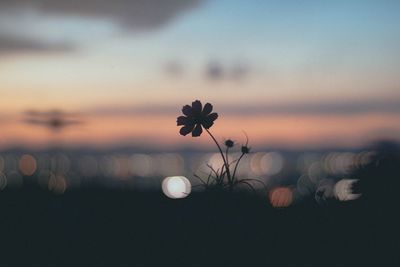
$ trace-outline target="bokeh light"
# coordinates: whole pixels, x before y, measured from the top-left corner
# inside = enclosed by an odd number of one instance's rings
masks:
[[[318,153],[314,153],[306,152],[308,153],[303,153],[298,157],[297,162],[297,168],[299,172],[303,173],[307,173],[311,164],[320,160],[320,156]]]
[[[321,179],[323,175],[323,171],[322,166],[320,161],[315,161],[309,165],[307,173],[310,180],[315,184]]]
[[[155,162],[156,160],[158,167],[157,165],[158,174],[163,176],[166,175],[172,175],[178,173],[182,173],[184,168],[184,161],[182,157],[180,155],[172,153],[162,153],[164,154],[159,154],[155,156]]]
[[[270,202],[273,207],[278,208],[284,208],[288,207],[292,204],[293,200],[293,190],[287,187],[279,187],[274,189],[269,193]]]
[[[49,191],[51,191],[56,194],[62,194],[66,191],[67,187],[67,184],[66,179],[64,176],[60,175],[56,175],[52,174],[48,182],[48,187]]]
[[[262,156],[260,160],[260,166],[263,173],[263,174],[270,175],[275,175],[279,173],[282,169],[284,165],[284,159],[282,155],[280,153],[276,152],[269,152]]]
[[[315,189],[315,185],[310,179],[307,175],[302,175],[297,181],[297,191],[298,191],[300,195],[305,196],[309,195],[313,193]]]
[[[5,164],[4,158],[0,155],[0,172],[4,172]]]
[[[212,167],[216,171],[222,167],[224,163],[222,158],[220,154],[218,153],[216,153],[211,155],[208,161],[208,165]]]
[[[0,173],[0,190],[3,190],[7,185],[7,178],[1,171]]]
[[[142,154],[133,154],[130,159],[131,161],[131,173],[136,176],[147,177],[153,175],[154,168],[154,164],[153,159],[150,155]]]
[[[349,201],[358,199],[361,195],[362,194],[354,194],[353,189],[353,184],[357,182],[359,180],[355,179],[343,179],[339,181],[338,181],[334,187],[334,193],[335,197],[341,201]]]
[[[319,181],[317,188],[315,192],[315,200],[320,204],[324,204],[328,201],[334,197],[334,186],[335,184],[333,180],[331,179],[323,179]]]
[[[19,169],[22,174],[26,176],[31,176],[35,173],[37,168],[37,164],[36,160],[32,155],[26,154],[22,156],[19,161]]]
[[[91,156],[84,156],[79,160],[79,164],[81,175],[85,177],[93,177],[97,174],[98,170],[98,163],[95,157]]]
[[[167,177],[163,180],[162,185],[162,189],[165,195],[170,198],[175,199],[184,198],[188,196],[191,192],[191,184],[189,180],[186,177],[182,176],[170,176],[172,177]]]
[[[71,166],[71,162],[69,158],[66,154],[58,154],[51,158],[51,169],[57,173],[65,174],[69,171]]]
[[[250,167],[252,172],[257,175],[262,175],[263,173],[261,168],[261,164],[260,162],[262,158],[265,154],[266,153],[261,152],[257,152],[252,155],[250,161]]]

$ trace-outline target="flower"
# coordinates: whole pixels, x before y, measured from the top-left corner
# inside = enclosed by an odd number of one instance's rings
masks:
[[[229,139],[225,141],[225,146],[229,148],[232,148],[234,145],[234,141],[233,141],[230,139]]]
[[[182,111],[185,116],[179,116],[177,119],[177,126],[184,126],[180,130],[181,135],[185,136],[191,132],[193,137],[197,137],[201,135],[202,131],[202,127],[209,129],[214,123],[214,122],[218,117],[218,113],[211,113],[213,108],[213,107],[210,103],[206,103],[203,109],[202,104],[199,100],[195,100],[197,101],[192,102],[192,106],[186,104],[182,109]]]
[[[244,154],[248,154],[250,152],[250,148],[246,145],[245,145],[241,147],[241,152]]]

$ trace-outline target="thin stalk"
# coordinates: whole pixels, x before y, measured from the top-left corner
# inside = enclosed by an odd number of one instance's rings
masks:
[[[216,175],[216,179],[218,179],[219,175],[218,173],[219,169],[217,170],[216,170],[209,164],[207,164],[207,167],[210,168],[211,171]]]
[[[228,167],[230,165],[229,162],[228,155],[229,147],[227,147],[225,153],[226,162],[228,163]]]
[[[241,160],[245,154],[246,153],[242,153],[238,160],[237,160],[234,170],[232,178],[233,181],[235,179],[235,175],[236,175],[237,168]]]
[[[225,166],[223,163],[223,167],[222,165],[219,176],[222,183],[223,183],[225,173],[224,170]]]
[[[199,180],[205,187],[206,185],[206,184],[198,175],[194,174],[193,176]]]
[[[225,152],[225,156],[227,165],[227,170],[231,171],[230,170],[230,165],[228,156],[229,148],[230,147],[227,147]],[[233,187],[234,180],[233,176],[231,177],[230,178],[230,186]]]
[[[214,141],[218,148],[222,158],[224,162],[224,167],[225,165],[228,181],[231,186],[232,185],[232,181],[230,173],[229,166],[222,150],[219,144],[215,138],[208,129],[205,129],[210,136],[213,140]]]
[[[249,187],[250,187],[252,191],[256,194],[257,194],[257,192],[253,186],[249,183],[245,181],[241,181],[238,183],[242,183],[245,184]]]
[[[252,181],[260,183],[264,188],[267,192],[268,191],[266,186],[265,183],[258,179],[243,179],[238,182],[246,181],[250,181],[248,182]]]

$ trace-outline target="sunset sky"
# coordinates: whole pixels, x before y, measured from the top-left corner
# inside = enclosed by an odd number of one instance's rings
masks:
[[[68,145],[109,146],[120,144],[141,144],[171,147],[209,143],[207,138],[196,139],[179,136],[176,120],[182,106],[196,99],[212,103],[220,116],[212,129],[220,139],[231,137],[240,141],[244,139],[243,130],[249,135],[254,145],[294,147],[339,146],[358,146],[380,138],[400,139],[400,15],[400,2],[394,0],[356,1],[277,1],[254,0],[248,1],[208,0],[117,0],[113,1],[27,0],[0,0],[0,149],[16,145],[29,146],[40,146],[55,142]],[[46,112],[57,109],[83,122],[55,133],[43,127],[24,123],[26,110]]]

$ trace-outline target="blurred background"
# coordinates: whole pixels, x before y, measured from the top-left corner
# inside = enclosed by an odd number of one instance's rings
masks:
[[[348,165],[365,161],[370,152],[366,147],[379,140],[400,141],[400,95],[399,86],[400,54],[398,50],[400,39],[400,3],[396,1],[248,1],[244,2],[217,0],[162,1],[120,0],[110,2],[98,0],[75,2],[68,1],[2,0],[0,4],[0,177],[10,185],[20,185],[23,176],[51,177],[56,171],[64,180],[62,188],[80,184],[85,177],[100,183],[104,175],[111,183],[122,180],[131,184],[134,177],[163,177],[167,175],[192,175],[204,163],[215,160],[213,144],[208,137],[193,138],[179,136],[176,120],[182,106],[196,99],[212,103],[220,116],[212,130],[220,142],[230,138],[240,144],[245,142],[244,130],[247,134],[254,153],[243,166],[243,173],[269,181],[272,175],[281,175],[275,180],[289,179],[296,180],[313,166],[312,172],[344,173]],[[155,183],[146,178],[143,183]]]
[[[400,126],[400,1],[390,0],[339,1],[290,0],[286,1],[268,0],[231,1],[225,0],[80,0],[0,0],[0,194],[1,266],[125,266],[130,262],[135,266],[163,265],[236,266],[267,266],[391,266],[399,246],[393,237],[398,225],[393,211],[397,209]],[[222,163],[211,139],[205,134],[199,137],[181,136],[175,122],[183,106],[197,99],[212,103],[219,116],[211,130],[221,144],[228,138],[236,142],[231,159],[238,158],[248,135],[251,153],[243,158],[237,175],[245,179],[260,179],[268,188],[256,187],[257,195],[197,194],[199,182],[194,176],[208,177],[209,167],[219,168]],[[185,200],[171,200],[161,193],[163,178],[173,176],[186,176],[190,183],[180,181],[186,195],[192,184],[192,195]]]

